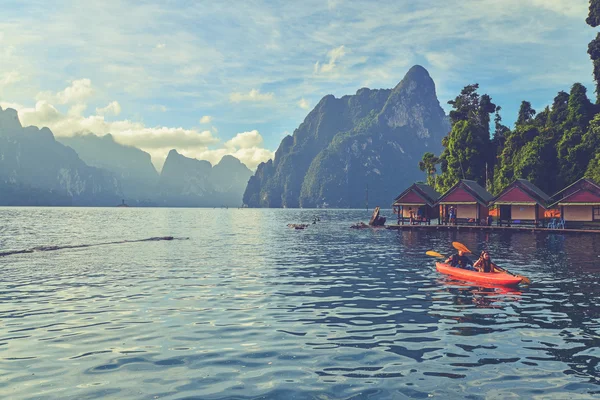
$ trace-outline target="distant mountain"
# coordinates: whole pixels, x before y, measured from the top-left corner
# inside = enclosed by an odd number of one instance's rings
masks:
[[[217,201],[225,205],[234,207],[241,206],[243,194],[249,179],[253,173],[248,167],[235,157],[230,155],[225,155],[212,169],[210,179],[211,184],[214,190]]]
[[[370,205],[389,205],[395,196],[415,181],[424,178],[417,165],[425,151],[437,153],[442,149],[441,140],[450,131],[450,124],[437,98],[433,80],[422,66],[413,66],[395,88],[375,90],[362,88],[356,94],[338,99],[331,95],[325,96],[308,115],[292,136],[288,136],[282,140],[273,160],[260,164],[248,183],[243,198],[244,203],[252,207],[364,207],[367,185]]]
[[[168,206],[211,207],[219,207],[223,206],[236,207],[241,206],[243,191],[252,173],[246,166],[233,156],[225,156],[214,168],[208,161],[192,159],[179,154],[176,150],[170,150],[162,170],[159,182],[160,204]]]
[[[88,166],[82,161],[74,150],[56,141],[52,132],[47,128],[40,129],[34,126],[22,127],[15,110],[10,108],[3,110],[0,106],[0,204],[11,205],[116,205],[122,197],[122,191],[119,180],[111,172]]]
[[[77,135],[72,137],[58,137],[58,141],[74,149],[80,157],[86,164],[113,172],[121,181],[124,198],[129,205],[148,202],[155,197],[158,186],[159,176],[151,161],[151,155],[135,147],[116,143],[112,135],[108,134],[100,137],[90,133]]]

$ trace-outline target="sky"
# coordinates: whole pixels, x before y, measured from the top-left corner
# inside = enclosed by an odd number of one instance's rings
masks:
[[[56,136],[68,136],[79,132],[112,133],[118,142],[139,147],[151,154],[154,164],[160,169],[169,150],[174,148],[184,155],[217,163],[224,154],[233,154],[252,169],[272,157],[281,140],[296,129],[321,98],[330,93],[338,97],[354,93],[361,88],[393,88],[413,64],[424,65],[436,83],[438,97],[444,110],[449,111],[447,103],[467,84],[480,83],[480,93],[488,93],[502,109],[503,122],[513,125],[521,100],[529,100],[537,111],[550,104],[559,90],[568,91],[573,83],[582,82],[593,99],[592,66],[586,51],[597,31],[585,24],[588,0],[440,0],[350,1],[338,0],[268,1],[106,0],[99,2],[57,0],[50,4],[44,0],[0,0],[0,106],[16,108],[23,125],[49,126]]]

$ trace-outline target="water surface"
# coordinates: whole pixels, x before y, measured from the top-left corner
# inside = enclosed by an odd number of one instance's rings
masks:
[[[299,399],[496,398],[592,398],[600,395],[600,235],[461,232],[404,232],[348,229],[353,222],[369,220],[365,210],[327,210],[32,208],[0,208],[0,254],[30,249],[34,252],[0,256],[0,397],[14,399],[200,399],[247,398]],[[453,240],[459,240],[474,250],[489,249],[496,262],[531,278],[533,285],[513,290],[477,286],[440,277],[425,251],[431,249],[448,254]],[[287,228],[287,223],[310,223],[316,214],[322,220],[304,231]],[[175,240],[135,241],[171,235]]]

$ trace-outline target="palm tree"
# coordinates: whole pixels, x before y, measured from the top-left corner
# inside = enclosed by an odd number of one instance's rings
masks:
[[[420,170],[426,173],[427,177],[427,183],[431,186],[435,187],[435,175],[437,171],[436,165],[442,161],[431,152],[426,152],[423,156],[422,160],[418,162]]]

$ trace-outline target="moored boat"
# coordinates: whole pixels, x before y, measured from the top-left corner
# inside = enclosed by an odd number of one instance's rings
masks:
[[[460,268],[453,267],[445,263],[436,262],[436,268],[438,272],[463,280],[472,282],[506,286],[516,286],[521,282],[522,278],[507,273],[501,272],[487,273],[467,270]]]

